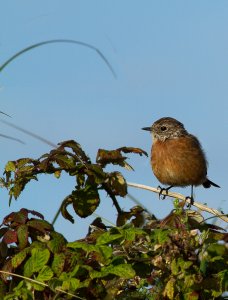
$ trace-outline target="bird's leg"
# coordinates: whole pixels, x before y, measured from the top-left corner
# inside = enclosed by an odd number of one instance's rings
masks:
[[[193,205],[194,204],[193,189],[193,185],[191,185],[191,196],[187,196],[185,199],[185,201],[188,200],[190,200],[190,203],[186,206],[190,208],[192,204]]]
[[[163,195],[162,199],[163,201],[168,193],[169,189],[170,189],[174,186],[170,186],[166,188],[162,188],[161,186],[158,186],[157,189],[160,189],[159,194],[159,200],[161,196],[164,191],[166,192],[166,195]]]

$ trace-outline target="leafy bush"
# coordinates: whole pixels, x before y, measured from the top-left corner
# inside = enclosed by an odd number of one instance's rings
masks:
[[[31,180],[38,180],[38,174],[53,174],[58,180],[63,172],[75,177],[76,181],[75,189],[64,199],[61,208],[62,216],[72,222],[74,221],[67,209],[68,205],[72,205],[76,214],[83,218],[92,214],[102,200],[99,191],[104,190],[108,194],[118,213],[115,227],[110,228],[105,225],[100,218],[96,218],[89,228],[87,236],[83,239],[69,243],[61,233],[56,232],[52,225],[48,223],[40,213],[23,209],[18,212],[14,212],[5,217],[0,229],[0,260],[1,266],[0,297],[5,300],[18,299],[151,299],[182,299],[186,300],[207,299],[225,299],[224,293],[227,289],[228,281],[227,261],[228,253],[226,245],[227,235],[221,228],[205,223],[200,213],[189,209],[185,210],[177,200],[173,211],[164,220],[159,220],[148,214],[139,206],[133,208],[129,211],[123,211],[118,204],[118,197],[124,197],[127,193],[127,182],[120,172],[107,172],[105,168],[108,164],[118,165],[126,168],[131,169],[123,153],[147,154],[140,148],[124,147],[111,151],[100,149],[97,154],[96,162],[92,163],[79,144],[73,141],[59,143],[59,147],[42,156],[38,159],[24,158],[8,162],[6,166],[4,175],[1,179],[1,184],[9,190],[10,201],[17,198]]]

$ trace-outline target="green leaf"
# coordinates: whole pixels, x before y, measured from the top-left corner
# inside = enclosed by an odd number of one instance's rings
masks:
[[[75,141],[73,140],[69,140],[67,141],[66,141],[59,143],[60,147],[58,148],[63,148],[61,147],[67,148],[71,148],[72,150],[76,155],[77,160],[79,160],[81,163],[81,160],[88,163],[90,162],[90,160],[89,158],[82,149],[81,145]],[[81,159],[78,159],[79,157]]]
[[[200,261],[200,271],[204,274],[206,274],[207,269],[208,265],[208,260],[204,258]]]
[[[33,270],[33,262],[31,258],[31,256],[26,262],[24,266],[24,271],[23,275],[26,277],[31,277],[34,271]]]
[[[14,288],[12,293],[7,293],[4,298],[1,299],[8,300],[14,300],[18,299],[29,300],[34,300],[34,295],[32,291],[28,289],[26,282],[23,280],[21,280],[18,285]]]
[[[12,171],[13,173],[16,169],[15,162],[14,161],[10,161],[6,164],[5,169],[5,171],[8,172]]]
[[[48,249],[43,249],[45,250],[34,248],[33,248],[31,252],[31,256],[27,261],[24,267],[24,275],[28,277],[29,277],[34,273],[40,271],[47,263],[50,257],[50,253]]]
[[[82,249],[86,252],[88,253],[94,251],[98,250],[96,249],[98,248],[94,245],[89,244],[81,242],[77,242],[77,241],[75,242],[71,242],[67,244],[67,247],[77,249]]]
[[[116,266],[110,267],[109,273],[110,272],[112,274],[116,275],[122,278],[128,279],[129,278],[133,278],[135,276],[135,272],[131,265],[127,264],[121,264]]]
[[[19,159],[15,162],[17,162],[17,168],[20,169],[26,165],[30,163],[30,164],[34,161],[32,159],[28,158],[23,158]]]
[[[163,295],[164,296],[169,298],[167,299],[175,299],[174,296],[174,288],[175,280],[171,278],[167,283],[164,290]]]
[[[101,184],[105,181],[106,177],[106,173],[103,171],[102,167],[97,164],[89,164],[85,170],[85,171],[89,178],[89,181],[95,184]],[[81,175],[79,171],[79,174],[76,176],[80,176]],[[82,180],[84,179],[85,181],[85,178],[82,178]]]
[[[41,269],[48,261],[50,257],[50,253],[48,249],[41,250],[39,249],[34,248],[31,252],[32,256],[31,256],[33,263],[33,268],[34,272]]]
[[[24,261],[27,256],[29,252],[29,248],[25,248],[27,249],[24,249],[15,255],[13,256],[12,261],[12,265],[14,269],[15,267],[15,269],[19,266],[20,266],[23,261]]]
[[[112,163],[113,164],[117,164],[121,166],[126,159],[126,157],[122,156],[122,155],[119,150],[109,150],[99,149],[97,154],[96,161],[98,163],[104,167],[108,164]]]
[[[71,277],[71,273],[68,273],[64,272],[60,275],[59,279],[62,280],[62,284],[61,289],[65,290],[66,291],[75,291],[80,285],[80,281],[78,279],[74,278]]]
[[[171,263],[171,270],[173,275],[178,275],[179,271],[179,266],[176,260],[174,258]]]
[[[90,282],[91,284],[91,279],[89,278],[83,281],[80,281],[79,288],[89,288]]]
[[[105,260],[109,259],[112,255],[113,251],[113,249],[112,248],[108,246],[101,245],[96,247],[99,248],[95,251],[101,253]]]
[[[72,272],[70,272],[71,277],[75,277],[78,272],[80,268],[80,266],[78,265],[76,265]]]
[[[53,276],[53,272],[49,266],[44,266],[39,272],[39,273],[36,279],[38,281],[44,282],[50,280]]]
[[[96,243],[97,245],[108,244],[112,242],[121,238],[123,238],[123,235],[121,233],[113,234],[109,231],[107,232],[106,232],[100,235],[97,239]]]
[[[108,174],[107,182],[106,183],[108,187],[114,195],[123,197],[127,195],[127,184],[125,179],[121,173],[116,171]]]
[[[86,253],[95,252],[96,252],[102,256],[105,260],[111,257],[113,251],[111,247],[103,245],[93,245],[81,242],[72,242],[67,244],[67,247],[77,249],[83,249]]]
[[[84,218],[90,215],[95,211],[99,204],[100,203],[100,199],[98,191],[96,186],[87,185],[84,189],[73,191],[71,197],[73,201],[73,206],[75,211],[77,215]]]
[[[73,168],[75,166],[75,162],[74,161],[71,157],[67,157],[67,154],[63,155],[59,154],[55,156],[56,163],[62,168],[67,169]]]
[[[37,291],[43,291],[45,288],[45,286],[41,284],[33,282],[32,284],[31,282],[31,286]]]
[[[52,239],[49,241],[48,241],[47,245],[51,252],[56,253],[60,252],[66,244],[66,240],[62,234],[55,232],[51,232],[51,234],[50,234]]]
[[[73,200],[71,195],[68,195],[63,201],[61,205],[61,210],[60,208],[62,216],[73,224],[74,224],[74,219],[70,213],[68,212],[67,207],[69,205],[73,203]]]
[[[124,239],[127,241],[134,241],[137,233],[142,232],[144,231],[142,230],[140,230],[140,231],[134,228],[128,228],[123,230]]]
[[[64,269],[65,261],[66,258],[64,253],[55,253],[54,256],[52,264],[52,266],[51,266],[54,273],[59,277],[63,270]]]
[[[45,266],[40,270],[40,271],[38,275],[35,279],[37,281],[43,283],[46,281],[48,281],[53,277],[53,273],[51,269],[49,268],[51,267]],[[46,287],[42,285],[34,282],[30,284],[35,288],[35,290],[39,291],[43,291],[45,288]]]
[[[28,226],[33,228],[44,233],[47,231],[51,231],[53,230],[53,226],[49,223],[47,221],[43,220],[33,219],[35,220],[31,220],[27,222],[27,224]]]
[[[208,253],[210,253],[210,255],[217,256],[224,256],[226,251],[227,251],[225,246],[220,244],[214,243],[215,244],[211,244],[207,249]]]
[[[0,299],[3,299],[4,297],[7,293],[7,286],[5,282],[4,284],[4,282],[1,278],[0,280]]]
[[[194,286],[197,282],[197,278],[196,274],[192,273],[194,274],[190,274],[190,272],[186,272],[183,274],[181,274],[181,277],[185,278],[184,279],[183,286],[184,286],[186,290],[190,288],[194,287]],[[186,275],[189,274],[191,275]],[[178,277],[180,278],[180,276]]]
[[[155,229],[153,232],[154,237],[155,241],[159,243],[159,244],[163,244],[168,241],[169,241],[169,237],[170,231],[165,229]]]
[[[33,242],[32,243],[29,248],[31,249],[31,250],[35,248],[35,249],[42,250],[46,249],[46,243],[42,242],[38,240]]]
[[[144,155],[148,156],[146,152],[143,150],[139,148],[129,147],[122,147],[115,150],[109,150],[99,149],[97,155],[96,159],[97,163],[98,163],[104,167],[108,164],[121,165],[119,166],[125,167],[130,170],[134,169],[128,164],[126,162],[127,157],[123,156],[121,152],[128,153],[135,153],[140,155],[140,156],[144,154]]]
[[[224,270],[218,273],[217,276],[220,282],[220,290],[223,291],[227,291],[228,289],[228,270],[226,267],[226,270]]]
[[[63,281],[62,286],[61,288],[66,291],[75,291],[80,285],[80,281],[78,279],[74,278],[70,278],[70,279]]]
[[[61,175],[61,171],[59,170],[54,172],[54,176],[58,179],[59,179]]]
[[[20,249],[24,249],[27,245],[28,243],[28,226],[26,225],[20,225],[17,229],[18,240],[19,246]]]
[[[200,298],[199,297],[199,293],[195,291],[188,293],[184,295],[184,300],[199,300]]]
[[[63,281],[57,278],[52,278],[48,283],[48,285],[52,291],[56,292],[57,287],[58,288],[61,288]]]
[[[178,258],[178,264],[180,267],[182,271],[183,271],[190,268],[192,266],[193,262],[191,261],[183,260],[182,258]]]
[[[220,256],[215,256],[209,260],[212,262],[215,262],[221,260],[221,261],[224,260],[224,257]]]
[[[119,264],[121,265],[114,266],[112,265],[105,267],[102,268],[101,271],[92,271],[90,274],[91,279],[105,277],[108,275],[112,274],[124,279],[129,279],[134,277],[135,276],[135,272],[131,265],[127,264]]]

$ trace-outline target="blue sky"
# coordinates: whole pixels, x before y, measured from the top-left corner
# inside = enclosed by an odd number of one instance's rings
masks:
[[[141,130],[142,127],[148,126],[161,117],[171,116],[184,123],[187,130],[199,138],[207,155],[209,163],[208,176],[211,180],[221,185],[221,189],[206,189],[199,187],[195,189],[196,201],[207,203],[210,207],[227,209],[227,191],[228,141],[227,137],[228,125],[228,34],[228,1],[127,1],[92,1],[80,0],[52,1],[5,1],[1,6],[0,31],[0,62],[2,63],[18,51],[32,44],[51,39],[73,39],[91,44],[100,49],[112,65],[118,77],[114,78],[104,63],[96,53],[83,47],[67,44],[55,44],[42,47],[25,54],[13,62],[1,73],[0,86],[0,109],[14,117],[9,121],[28,129],[56,143],[69,139],[74,139],[79,142],[88,154],[94,159],[98,148],[113,149],[123,146],[136,146],[150,152],[151,139],[148,133]],[[1,219],[10,212],[24,207],[42,212],[47,220],[51,221],[62,200],[74,187],[74,179],[64,176],[59,180],[42,175],[37,182],[31,183],[18,200],[8,207],[7,191],[1,190]],[[12,141],[1,139],[1,158],[0,167],[2,171],[7,161],[23,157],[38,157],[52,148],[1,123],[1,132],[24,140],[26,145],[17,144]],[[148,158],[130,155],[129,163],[134,166],[135,172],[123,171],[126,181],[140,183],[157,187],[158,182],[152,173]],[[129,192],[136,197],[158,217],[165,217],[172,208],[171,200],[159,201],[157,195],[129,188]],[[83,236],[94,217],[83,220],[76,217],[74,226],[60,217],[56,224],[56,229],[72,240]],[[115,220],[116,213],[109,199],[104,195],[97,213],[111,221]],[[127,198],[120,200],[120,206],[126,209],[135,205]],[[183,189],[177,188],[173,190],[189,195],[190,188]]]

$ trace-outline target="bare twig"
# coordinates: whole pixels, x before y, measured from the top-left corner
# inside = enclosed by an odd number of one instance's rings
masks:
[[[227,215],[223,214],[221,214],[221,212],[213,208],[210,208],[205,205],[195,201],[194,202],[192,205],[203,211],[209,212],[219,218],[228,223],[228,219]],[[127,182],[127,184],[129,187],[133,187],[142,189],[150,191],[156,193],[160,194],[160,189],[159,189],[141,184]],[[162,193],[161,194],[166,196],[179,199],[185,201],[187,201],[185,202],[191,204],[191,203],[190,199],[185,199],[187,198],[183,195],[179,193],[169,192],[169,190],[166,194],[166,191],[162,191]]]
[[[113,201],[113,205],[114,205],[119,215],[122,213],[122,209],[121,209],[117,200],[115,196],[110,190],[105,183],[103,183],[103,187],[104,189],[112,200]]]

